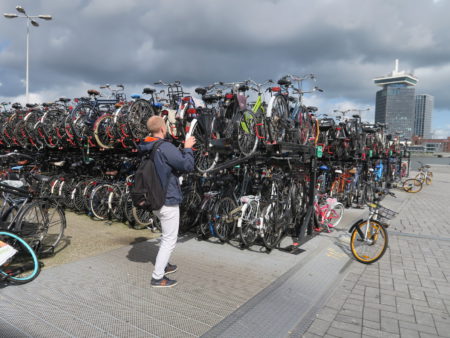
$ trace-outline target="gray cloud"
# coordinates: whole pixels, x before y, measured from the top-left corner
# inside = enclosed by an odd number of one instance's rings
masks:
[[[394,58],[400,58],[402,69],[414,70],[421,80],[417,90],[435,95],[437,108],[446,109],[450,106],[450,96],[446,95],[444,83],[450,74],[450,39],[447,15],[450,11],[450,3],[445,1],[388,1],[326,0],[309,1],[287,0],[213,0],[169,0],[77,0],[65,1],[43,0],[19,1],[31,13],[52,13],[55,19],[50,22],[43,22],[39,28],[31,27],[31,88],[33,92],[60,93],[67,89],[67,96],[80,94],[68,92],[82,84],[123,83],[133,88],[159,80],[182,80],[188,87],[220,80],[226,81],[252,78],[259,80],[278,77],[287,73],[315,73],[318,77],[318,84],[326,90],[323,96],[330,100],[344,99],[365,105],[373,104],[376,88],[372,82],[373,78],[387,73],[392,69]],[[16,19],[8,20],[0,18],[0,96],[22,95],[24,74],[25,24]],[[0,4],[0,12],[13,12],[18,0],[3,0]]]

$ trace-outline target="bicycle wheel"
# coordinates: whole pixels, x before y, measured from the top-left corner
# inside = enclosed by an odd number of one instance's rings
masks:
[[[219,158],[219,153],[213,151],[209,145],[209,139],[216,139],[220,138],[219,133],[212,133],[211,137],[208,137],[199,122],[197,122],[194,127],[191,133],[196,139],[196,143],[193,148],[194,154],[195,165],[198,171],[203,173],[207,172],[215,167],[218,162]]]
[[[238,130],[238,144],[239,150],[243,155],[247,156],[252,155],[256,151],[258,144],[259,139],[256,134],[256,125],[257,123],[255,115],[250,111],[247,110],[241,114],[239,121]]]
[[[97,143],[100,147],[105,149],[109,149],[113,148],[116,138],[114,134],[114,128],[115,128],[113,115],[109,114],[104,114],[95,121],[94,128],[94,137]]]
[[[7,248],[4,244],[8,245],[14,249],[17,252],[3,264],[0,267],[0,279],[4,279],[13,284],[24,284],[32,281],[40,274],[40,266],[36,254],[32,248],[28,245],[26,241],[17,235],[9,232],[0,231],[0,248]]]
[[[75,212],[83,212],[84,210],[84,203],[83,192],[86,186],[89,182],[89,180],[85,180],[80,182],[79,182],[71,192],[71,196],[73,208]]]
[[[138,99],[131,104],[128,111],[128,118],[127,122],[131,133],[133,138],[141,140],[147,136],[148,132],[146,125],[149,118],[155,114],[154,110],[150,102],[144,99]]]
[[[423,184],[425,181],[425,177],[426,177],[425,173],[421,172],[419,172],[415,177],[415,179],[420,181]]]
[[[403,186],[403,190],[409,193],[416,193],[421,191],[423,186],[422,182],[419,180],[412,178],[404,181]]]
[[[415,179],[416,179],[422,182],[423,183],[421,184],[426,183],[426,185],[430,185],[432,181],[432,173],[429,172],[425,174],[424,172],[420,172],[420,173],[416,175]]]
[[[197,213],[198,215],[198,209],[202,201],[201,196],[192,188],[184,197],[181,205],[180,206],[180,232],[185,232],[190,230],[196,226],[196,220],[198,220]]]
[[[135,228],[143,229],[146,228],[156,228],[160,231],[160,226],[159,221],[152,211],[134,207],[132,209],[132,214],[134,218],[135,222]]]
[[[135,223],[135,219],[133,216],[133,205],[131,196],[129,193],[125,193],[124,195],[123,193],[121,200],[122,208],[125,220],[128,221],[129,225],[133,227],[134,227]]]
[[[312,133],[312,126],[311,121],[307,113],[303,112],[299,112],[299,142],[301,145],[305,145],[308,143],[310,136]]]
[[[120,185],[116,184],[117,185],[113,185],[113,188],[108,197],[108,206],[111,213],[112,217],[120,221],[124,220],[124,212],[122,200],[123,190],[122,190]]]
[[[89,195],[89,208],[92,212],[93,216],[100,220],[103,220],[109,217],[109,195],[113,190],[113,186],[109,184],[103,184],[94,188]]]
[[[91,125],[95,121],[89,121],[94,116],[98,116],[98,112],[96,108],[94,108],[91,104],[83,103],[77,106],[72,112],[70,116],[70,124],[75,136],[80,140],[89,134]]]
[[[236,202],[232,198],[228,197],[224,197],[216,203],[214,213],[213,211],[214,226],[213,224],[215,233],[220,240],[220,241],[224,242],[228,240],[232,234],[234,227],[234,221],[228,219],[228,214],[237,207]]]
[[[351,235],[350,245],[353,256],[360,262],[366,264],[370,264],[375,262],[383,256],[388,246],[388,236],[386,230],[380,222],[373,220],[369,222],[365,221],[360,221],[354,225],[354,228]],[[367,239],[366,236],[366,231],[367,233]]]
[[[343,216],[344,212],[344,205],[341,203],[336,203],[330,208],[326,214],[325,219],[326,217],[325,221],[328,222],[328,226],[335,228],[340,222]]]
[[[258,235],[258,230],[256,227],[256,220],[259,215],[257,214],[258,210],[258,202],[254,201],[250,201],[243,207],[241,219],[238,222],[239,233],[241,241],[241,244],[245,247],[249,247],[255,242]]]
[[[268,124],[269,124],[270,134],[272,138],[271,142],[278,143],[284,140],[286,132],[286,121],[288,117],[289,113],[289,109],[288,104],[286,100],[283,96],[277,96],[274,100],[272,108],[272,115]]]
[[[264,222],[262,239],[265,247],[269,250],[273,249],[281,240],[283,233],[282,211],[280,203],[271,203],[263,209],[262,214]]]
[[[66,224],[65,214],[62,208],[54,202],[41,200],[42,201],[36,201],[26,205],[21,211],[14,229],[20,235],[33,246],[38,245],[40,249],[40,253],[45,253],[53,250],[56,248],[63,237]]]
[[[66,220],[64,209],[56,203],[48,201],[43,204],[43,209],[46,219],[47,224],[44,236],[41,243],[42,252],[46,252],[54,250],[58,245],[64,236],[64,231],[67,225]]]

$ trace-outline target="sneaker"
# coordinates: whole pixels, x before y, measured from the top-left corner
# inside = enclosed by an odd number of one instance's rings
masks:
[[[177,271],[177,265],[173,265],[169,263],[168,263],[165,269],[165,273],[166,275],[169,274],[173,273]]]
[[[152,278],[151,282],[151,286],[154,287],[165,288],[165,287],[169,288],[174,286],[177,285],[177,281],[176,280],[172,280],[166,277],[164,277],[160,279],[159,280]]]

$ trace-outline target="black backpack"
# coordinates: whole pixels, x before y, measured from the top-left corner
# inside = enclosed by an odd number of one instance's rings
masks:
[[[154,163],[154,157],[158,148],[165,141],[158,141],[147,156],[143,158],[135,174],[133,186],[131,188],[130,194],[132,201],[134,207],[142,209],[151,210],[151,211],[160,209],[164,204],[166,196],[167,188],[162,186]]]

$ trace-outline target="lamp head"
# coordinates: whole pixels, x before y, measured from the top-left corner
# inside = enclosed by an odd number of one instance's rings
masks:
[[[39,18],[45,20],[52,20],[52,16],[50,15],[38,15]]]
[[[25,9],[24,8],[20,6],[16,6],[16,9],[19,13],[26,14]]]
[[[4,12],[4,17],[7,18],[15,18],[19,16],[17,14],[5,13]]]
[[[36,27],[40,26],[39,25],[38,22],[34,21],[36,20],[31,20],[31,24]]]

